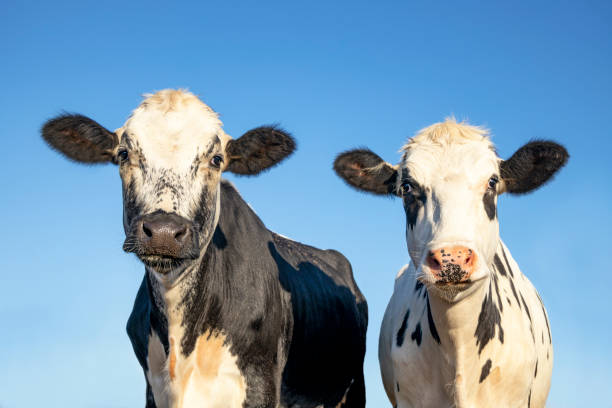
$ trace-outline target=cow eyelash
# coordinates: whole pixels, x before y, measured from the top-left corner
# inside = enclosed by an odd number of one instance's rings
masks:
[[[410,193],[414,190],[414,187],[412,183],[408,181],[403,181],[400,186],[400,192],[402,195],[406,195]]]
[[[127,149],[120,149],[117,154],[118,161],[121,163],[126,162],[129,156]]]
[[[223,162],[223,157],[219,155],[214,155],[216,156],[213,156],[210,162],[210,164],[214,167],[219,168]]]
[[[497,176],[493,176],[489,179],[488,184],[488,188],[492,190],[495,190],[499,180]]]

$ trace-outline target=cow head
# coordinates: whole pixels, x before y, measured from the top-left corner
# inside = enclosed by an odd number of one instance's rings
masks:
[[[220,188],[221,172],[228,171],[243,175],[254,175],[278,163],[294,151],[296,142],[285,131],[272,126],[260,127],[249,131],[236,140],[223,131],[221,122],[215,112],[191,93],[178,90],[163,90],[147,97],[120,128],[113,133],[91,119],[80,115],[62,115],[46,122],[42,129],[42,136],[50,146],[70,159],[83,163],[112,163],[118,165],[123,187],[123,222],[126,238],[123,247],[125,251],[135,253],[149,269],[161,276],[174,279],[189,263],[198,258],[210,241],[217,224],[220,210]]]
[[[417,278],[435,293],[450,301],[460,299],[474,284],[487,278],[499,240],[499,227],[496,208],[498,195],[504,193],[521,194],[533,191],[548,181],[567,162],[568,154],[564,147],[549,141],[533,141],[523,146],[509,159],[504,161],[498,157],[485,129],[447,119],[422,130],[402,148],[403,155],[400,164],[394,167],[369,150],[352,150],[339,155],[334,164],[334,171],[350,185],[364,191],[382,195],[394,195],[402,198],[406,215],[406,236],[409,253],[417,271]]]

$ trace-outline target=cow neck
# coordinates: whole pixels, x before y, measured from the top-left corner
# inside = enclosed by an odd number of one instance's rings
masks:
[[[453,384],[453,389],[448,391],[458,405],[468,397],[468,381],[464,374],[472,370],[486,344],[494,338],[499,338],[503,343],[503,332],[500,322],[500,313],[494,295],[499,277],[499,273],[493,264],[490,268],[490,274],[484,279],[478,282],[469,295],[456,302],[449,302],[437,296],[428,295],[428,299],[431,309],[432,319],[439,335],[440,340],[436,347],[432,349],[435,354],[439,354],[441,348],[446,366],[442,371],[447,373],[448,377],[445,381]]]
[[[458,387],[461,382],[459,381],[461,374],[474,362],[470,361],[478,356],[476,348],[475,332],[482,304],[488,292],[490,279],[488,277],[474,284],[478,285],[470,294],[455,302],[449,302],[437,296],[428,294],[428,300],[431,310],[431,316],[439,337],[439,342],[433,352],[437,355],[441,354],[445,356],[443,360],[448,365],[444,371],[451,375],[447,380],[453,383]],[[461,394],[459,389],[452,391],[456,394]]]
[[[467,289],[471,292],[466,296],[461,296],[460,300],[451,302],[428,291],[428,298],[430,305],[433,319],[437,327],[439,332],[449,331],[454,332],[465,330],[473,325],[473,321],[469,316],[475,315],[474,319],[478,319],[478,312],[480,311],[482,302],[487,293],[491,278],[487,277],[474,283],[474,287]]]
[[[266,258],[270,258],[267,243],[272,241],[272,236],[258,217],[229,182],[221,181],[221,200],[219,220],[209,244],[201,256],[190,265],[172,285],[165,285],[148,273],[152,299],[151,320],[152,326],[158,333],[167,352],[171,338],[176,345],[179,341],[183,355],[189,355],[193,349],[196,337],[206,332],[212,333],[227,328],[228,310],[235,309],[235,303],[244,303],[244,299],[232,296],[236,291],[236,284],[244,285],[253,280],[253,276],[243,276],[247,274],[255,274],[253,268],[245,267],[255,253],[259,263],[264,263]],[[260,271],[256,278],[260,280],[265,279],[264,272]]]

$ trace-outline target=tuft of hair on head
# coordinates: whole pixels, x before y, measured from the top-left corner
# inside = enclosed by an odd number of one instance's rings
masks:
[[[154,109],[166,113],[183,109],[190,106],[196,106],[204,110],[218,119],[218,114],[198,97],[187,89],[183,88],[177,89],[165,89],[151,93],[147,93],[143,94],[143,100],[137,109],[137,110]]]
[[[471,125],[464,121],[459,122],[452,116],[446,118],[443,122],[436,123],[424,128],[419,131],[402,146],[400,152],[406,152],[415,145],[424,144],[431,144],[445,146],[453,144],[462,144],[472,142],[481,142],[486,143],[489,148],[495,150],[490,139],[490,131],[484,127]]]

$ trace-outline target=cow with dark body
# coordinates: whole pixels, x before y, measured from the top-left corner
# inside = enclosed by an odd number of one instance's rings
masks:
[[[268,230],[231,184],[220,177],[224,169],[238,174],[255,174],[278,163],[295,149],[293,138],[277,127],[259,127],[234,140],[224,133],[216,114],[191,93],[168,90],[148,96],[121,128],[112,133],[90,119],[79,115],[63,115],[46,123],[42,131],[45,141],[69,158],[84,163],[117,162],[123,183],[125,250],[136,254],[145,265],[145,274],[126,328],[146,377],[146,407],[363,407],[366,401],[362,375],[368,307],[353,278],[350,263],[337,251],[316,249],[277,235]]]
[[[567,162],[568,152],[560,145],[547,141],[533,141],[522,147],[508,160],[501,160],[496,153],[485,129],[455,122],[451,119],[422,130],[404,146],[401,163],[394,167],[367,149],[346,152],[338,156],[334,165],[336,172],[353,187],[377,194],[402,197],[406,217],[406,238],[411,262],[397,274],[393,295],[387,307],[380,332],[379,357],[384,386],[390,401],[394,407],[455,407],[462,408],[485,407],[543,407],[549,391],[553,356],[551,334],[547,314],[538,293],[519,268],[500,238],[496,207],[498,195],[502,193],[521,194],[533,191],[549,180]]]

